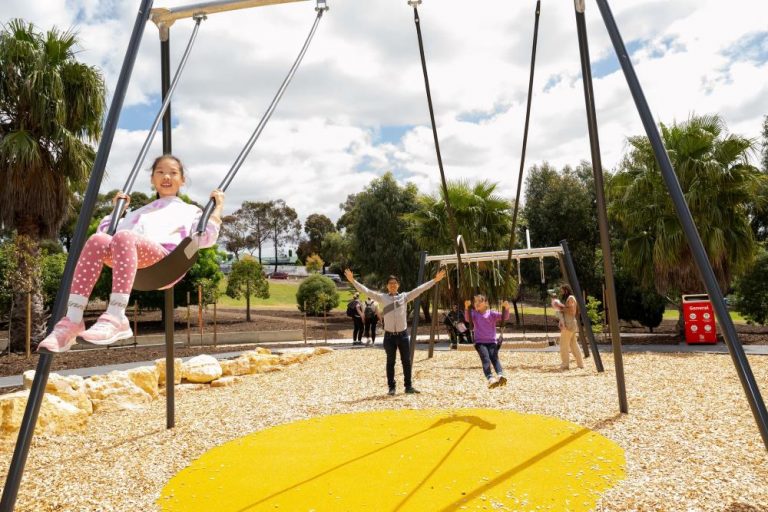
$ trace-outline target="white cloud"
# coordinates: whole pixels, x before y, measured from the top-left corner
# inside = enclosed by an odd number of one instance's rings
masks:
[[[426,192],[436,191],[439,178],[424,91],[412,11],[403,0],[330,0],[331,11],[325,16],[300,71],[228,193],[229,211],[245,200],[285,199],[303,218],[316,211],[337,219],[339,202],[391,168]],[[535,2],[426,0],[420,9],[444,163],[448,178],[499,180],[501,192],[512,197],[519,166]],[[768,107],[767,63],[732,52],[745,36],[765,34],[768,4],[762,0],[736,0],[726,5],[714,0],[624,0],[611,5],[625,41],[644,42],[632,59],[656,121],[685,120],[690,113],[720,113],[733,131],[756,139]],[[203,23],[197,43],[174,102],[174,150],[185,161],[191,172],[190,194],[202,202],[223,176],[250,135],[300,48],[314,17],[313,2],[296,3],[215,15]],[[546,160],[559,166],[590,158],[572,3],[543,3],[527,166]],[[99,0],[5,1],[4,18],[22,17],[42,26],[77,27],[81,38],[82,59],[103,69],[112,92],[136,15],[137,1]],[[604,166],[609,169],[619,162],[628,136],[642,133],[642,127],[620,70],[594,80]],[[133,106],[155,101],[159,87],[159,49],[157,31],[151,23],[146,29],[125,106]],[[146,131],[117,131],[103,191],[123,185]],[[592,63],[606,59],[613,51],[594,1],[586,4]],[[178,62],[193,23],[187,19],[172,26],[173,63]],[[415,126],[398,141],[382,141],[376,136],[382,126]],[[136,186],[146,188],[148,174],[142,174]],[[156,7],[184,4],[157,0]],[[161,151],[158,139],[149,155]],[[545,91],[545,83],[560,79]]]

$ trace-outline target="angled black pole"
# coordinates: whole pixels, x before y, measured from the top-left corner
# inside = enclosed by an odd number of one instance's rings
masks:
[[[540,15],[541,9],[540,0],[537,0],[535,11],[535,18],[529,76],[528,92],[527,96],[526,113],[519,171],[515,199],[510,236],[510,242],[507,261],[507,281],[512,274],[512,252],[514,249],[522,183],[523,179],[526,156],[531,111],[536,57]],[[520,289],[520,283],[518,283],[518,289]]]
[[[577,276],[574,263],[568,245],[567,240],[561,240],[561,246],[563,249],[563,257],[561,261],[566,274],[567,279],[571,286],[579,307],[580,318],[594,358],[596,368],[599,372],[603,372],[604,368],[594,335],[594,333],[584,300],[584,296]],[[617,372],[617,388],[624,391],[624,378],[623,373]],[[626,398],[624,394],[625,403]]]
[[[174,288],[172,286],[164,291],[164,324],[166,355],[166,429],[172,429],[175,425],[175,370],[174,337]],[[172,154],[172,129],[171,106],[170,100],[173,93],[170,74],[170,26],[164,25],[159,27],[160,31],[161,71],[161,94],[165,108],[162,119],[162,136],[163,154]],[[178,68],[177,77],[183,68],[183,61]],[[196,19],[195,31],[197,31],[200,20]],[[187,49],[187,54],[193,40],[191,39]]]
[[[684,232],[690,249],[699,272],[711,300],[726,343],[765,446],[768,451],[768,412],[751,368],[726,307],[722,293],[687,204],[686,200],[656,125],[610,8],[606,0],[596,0],[599,8],[643,124]]]
[[[457,257],[457,287],[455,288],[456,298],[452,302],[457,303],[461,297],[462,285],[460,277],[462,269],[461,249],[457,224],[455,218],[455,214],[450,201],[447,183],[441,153],[431,93],[421,28],[420,18],[417,7],[423,0],[408,0],[408,4],[413,7],[415,24],[425,87],[432,130],[436,154],[441,180],[442,189],[450,226],[452,238],[455,244],[455,250]]]
[[[48,326],[49,333],[53,326],[64,314],[76,264],[86,239],[89,222],[94,209],[128,85],[143,33],[154,0],[142,0],[137,15],[127,50],[104,127],[95,160],[70,248],[61,283],[57,293]],[[14,508],[29,449],[42,402],[53,357],[51,353],[46,352],[40,354],[38,363],[8,474],[0,501],[0,512],[11,512]]]
[[[412,320],[410,348],[411,364],[413,363],[416,345],[416,339],[418,331],[419,319],[419,311],[421,299],[419,295],[414,301],[413,309],[414,315]],[[417,286],[423,285],[425,271],[427,252],[423,250],[420,255],[420,260],[417,281]]]
[[[621,412],[628,413],[628,408],[624,378],[624,370],[618,317],[609,229],[606,204],[603,172],[596,115],[588,41],[585,19],[585,9],[584,0],[575,0],[575,10],[585,101],[596,201],[596,210],[599,228],[601,250],[602,254],[605,285],[605,301],[608,313],[620,406]]]

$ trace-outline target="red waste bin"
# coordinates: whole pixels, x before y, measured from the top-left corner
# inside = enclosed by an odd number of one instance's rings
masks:
[[[688,344],[712,344],[717,342],[715,317],[711,302],[707,294],[693,294],[691,295],[683,295],[682,300],[685,329],[685,339]]]

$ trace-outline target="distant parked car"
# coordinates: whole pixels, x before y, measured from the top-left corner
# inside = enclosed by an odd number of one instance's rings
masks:
[[[272,279],[285,279],[287,280],[289,276],[286,272],[274,272],[268,275],[268,277]]]
[[[341,283],[343,282],[341,277],[337,274],[332,274],[328,273],[323,275],[326,277],[327,277],[336,283]]]

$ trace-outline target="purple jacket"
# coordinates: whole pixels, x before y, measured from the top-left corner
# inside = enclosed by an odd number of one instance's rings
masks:
[[[488,309],[482,314],[473,309],[471,312],[471,319],[474,326],[474,335],[475,343],[490,344],[497,343],[496,326],[499,321],[506,321],[509,317],[509,310],[504,310],[504,314],[498,312],[494,310]],[[465,319],[469,321],[470,310],[465,310]]]

